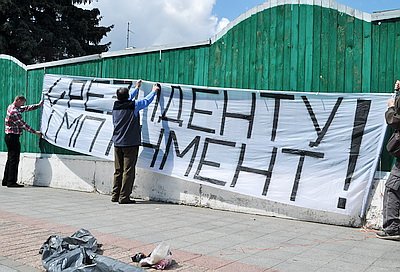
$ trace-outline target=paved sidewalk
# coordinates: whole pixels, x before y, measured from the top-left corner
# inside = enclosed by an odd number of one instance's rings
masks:
[[[174,260],[178,263],[169,271],[186,271],[195,272],[210,271],[229,272],[242,271],[246,272],[273,271],[400,271],[400,242],[378,240],[372,231],[268,217],[221,211],[203,208],[143,201],[130,205],[121,205],[110,202],[110,196],[38,187],[10,188],[0,187],[0,272],[31,271],[44,271],[38,251],[43,242],[52,234],[69,236],[81,228],[87,228],[103,245],[104,255],[132,264],[130,257],[137,252],[150,253],[160,241],[165,241],[170,245]]]

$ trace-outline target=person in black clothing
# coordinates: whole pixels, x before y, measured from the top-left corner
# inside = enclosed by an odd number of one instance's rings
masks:
[[[395,240],[400,240],[400,220],[399,216],[400,208],[400,158],[396,158],[395,164],[393,166],[389,177],[386,182],[383,203],[383,230],[376,233],[377,238]],[[385,118],[388,125],[396,131],[400,130],[400,97],[396,95],[396,98],[392,98],[388,100],[388,108],[385,114]],[[395,89],[398,93],[400,89],[400,82],[398,79],[395,84]]]

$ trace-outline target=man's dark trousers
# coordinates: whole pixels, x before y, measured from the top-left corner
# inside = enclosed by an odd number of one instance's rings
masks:
[[[394,171],[392,168],[392,172],[387,181],[385,185],[385,190],[383,202],[383,227],[388,234],[392,235],[400,235],[400,220],[399,216],[400,208],[400,177],[392,174],[397,172],[398,168],[394,165]]]
[[[138,154],[139,146],[134,146],[132,147],[114,147],[114,162],[115,166],[114,179],[112,193],[112,200],[122,202],[129,201],[130,195],[132,191],[135,178],[135,171]]]
[[[6,134],[5,136],[5,140],[7,147],[8,151],[7,156],[7,161],[5,167],[2,183],[3,186],[11,186],[17,183],[18,173],[18,168],[19,164],[21,147],[20,142],[19,140],[20,136],[19,134]]]

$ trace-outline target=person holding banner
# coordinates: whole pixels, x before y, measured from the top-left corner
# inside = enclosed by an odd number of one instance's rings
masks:
[[[141,143],[141,132],[139,111],[147,107],[153,100],[156,95],[161,89],[160,84],[155,84],[149,94],[143,100],[133,100],[136,95],[139,91],[142,81],[138,80],[134,91],[130,96],[128,88],[119,88],[116,93],[118,98],[114,103],[112,114],[114,129],[112,139],[114,146],[114,164],[115,168],[111,201],[121,204],[130,204],[136,202],[130,198],[132,191],[135,178],[135,169],[138,156],[139,147]]]
[[[399,216],[400,210],[400,158],[396,158],[396,161],[392,168],[389,178],[386,182],[383,203],[383,230],[378,232],[376,234],[379,239],[400,240],[400,220]],[[385,118],[388,125],[396,131],[400,131],[400,99],[399,95],[400,87],[400,80],[397,80],[395,84],[396,96],[388,100],[388,108],[385,114]]]
[[[6,115],[5,120],[5,142],[8,150],[6,163],[2,182],[2,186],[13,187],[23,187],[25,185],[17,184],[18,172],[18,168],[20,157],[20,153],[21,147],[19,138],[24,130],[35,134],[39,137],[41,137],[42,133],[31,128],[22,118],[21,113],[28,111],[36,110],[43,105],[43,100],[37,104],[25,106],[26,98],[20,94],[19,96],[15,97],[14,102],[8,106]]]

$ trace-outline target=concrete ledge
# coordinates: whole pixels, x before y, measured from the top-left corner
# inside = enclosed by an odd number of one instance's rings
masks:
[[[168,176],[155,173],[139,168],[137,172],[133,196],[138,198],[189,205],[254,214],[281,217],[329,224],[360,227],[363,223],[360,218],[351,218],[347,216],[333,213],[302,208],[230,192],[207,186],[207,185],[194,183]],[[113,162],[86,156],[56,155],[24,153],[21,157],[19,173],[19,182],[29,185],[40,186],[89,192],[98,192],[102,194],[111,194],[111,189],[114,169]],[[375,181],[370,200],[371,204],[368,211],[365,225],[372,228],[379,228],[382,224],[382,205],[384,184],[389,174],[377,172]],[[0,156],[2,162],[0,171],[4,171],[7,154],[3,152]]]

